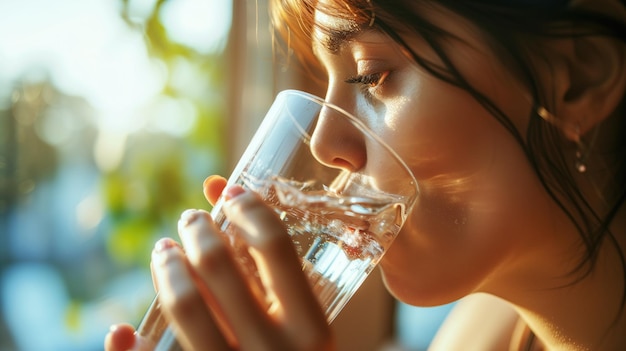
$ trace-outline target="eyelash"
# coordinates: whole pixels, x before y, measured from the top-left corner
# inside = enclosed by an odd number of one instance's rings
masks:
[[[345,82],[349,84],[360,84],[366,94],[370,95],[374,92],[373,90],[378,88],[385,83],[385,81],[389,75],[389,71],[388,71],[364,75],[359,75],[346,79]]]

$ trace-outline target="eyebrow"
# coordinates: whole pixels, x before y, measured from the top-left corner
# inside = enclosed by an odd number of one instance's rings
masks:
[[[355,37],[362,33],[363,28],[359,26],[355,26],[347,29],[318,29],[318,33],[320,33],[320,42],[323,47],[332,54],[336,55],[345,44]]]

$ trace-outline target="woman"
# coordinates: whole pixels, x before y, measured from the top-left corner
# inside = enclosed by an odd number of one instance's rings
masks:
[[[385,122],[377,132],[405,159],[420,184],[420,198],[404,228],[380,264],[387,289],[401,301],[420,306],[433,306],[461,299],[433,342],[432,350],[626,350],[626,244],[625,173],[626,7],[621,0],[552,1],[496,0],[382,0],[281,0],[273,4],[274,24],[314,77],[325,74],[327,86],[326,99],[361,116]],[[276,287],[274,292],[287,307],[281,315],[259,309],[238,276],[206,213],[195,211],[185,212],[179,232],[187,255],[169,238],[160,241],[154,251],[153,270],[165,309],[184,347],[190,350],[255,349],[332,349],[332,336],[299,270],[283,268],[285,258],[298,265],[280,223],[258,198],[240,188],[230,188],[228,214],[239,226],[261,228],[267,235],[263,243],[254,243],[270,270],[290,277],[289,287]],[[358,149],[329,142],[318,145],[327,161],[340,167],[361,168],[363,158]],[[109,351],[141,346],[129,326],[119,325],[107,336],[106,345]],[[222,178],[211,177],[205,183],[205,194],[211,202],[225,185]]]

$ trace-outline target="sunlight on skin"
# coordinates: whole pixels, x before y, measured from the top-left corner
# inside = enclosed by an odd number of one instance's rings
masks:
[[[208,176],[203,183],[203,192],[205,197],[211,205],[215,205],[218,199],[225,187],[227,183],[226,179],[220,176],[216,175]]]

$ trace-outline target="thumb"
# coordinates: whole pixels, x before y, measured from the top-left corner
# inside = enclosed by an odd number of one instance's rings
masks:
[[[120,323],[122,324],[113,325],[110,330],[105,339],[105,351],[127,351],[129,350],[144,351],[152,350],[154,346],[150,341],[138,335],[132,325],[125,323]]]
[[[203,192],[205,197],[211,205],[214,205],[221,194],[227,183],[227,180],[223,177],[217,175],[213,175],[206,178],[203,183]]]

